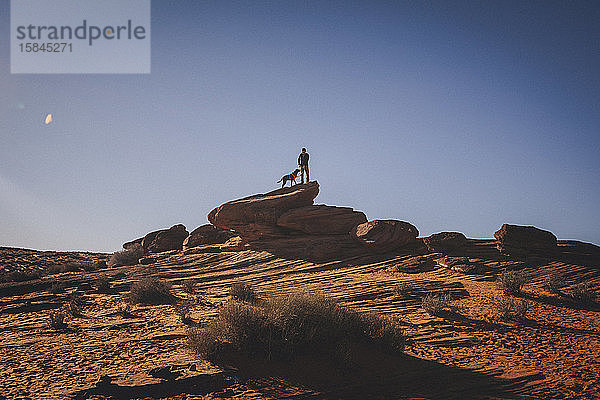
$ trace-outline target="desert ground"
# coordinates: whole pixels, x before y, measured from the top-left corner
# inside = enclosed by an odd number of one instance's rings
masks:
[[[467,271],[447,267],[444,253],[429,251],[419,240],[411,246],[381,253],[370,252],[323,261],[286,257],[246,246],[203,245],[148,254],[133,265],[105,266],[111,255],[101,253],[40,251],[0,247],[0,267],[4,277],[0,287],[0,399],[135,399],[139,398],[198,399],[234,398],[241,399],[318,398],[329,399],[589,399],[600,398],[600,309],[595,301],[581,302],[570,294],[583,281],[596,288],[600,283],[600,247],[575,241],[557,241],[557,251],[544,259],[516,260],[499,252],[496,239],[470,239],[452,255],[465,258],[477,268]],[[229,299],[233,283],[249,283],[259,297],[279,296],[301,292],[322,294],[336,300],[342,307],[362,313],[371,313],[396,319],[407,339],[401,354],[378,351],[361,351],[347,367],[309,356],[287,363],[238,355],[220,363],[208,362],[189,348],[187,334],[191,327],[205,326]],[[132,284],[150,276],[169,281],[174,300],[169,304],[131,304],[128,297]],[[521,271],[526,280],[520,293],[508,296],[496,280],[504,270]],[[500,318],[498,310],[499,299],[510,297],[523,301],[529,306],[521,318]],[[423,308],[423,300],[428,294],[449,294],[447,308],[433,316]],[[562,288],[551,292],[543,285],[549,276],[562,276]],[[63,327],[50,324],[50,315],[64,309],[68,316]]]

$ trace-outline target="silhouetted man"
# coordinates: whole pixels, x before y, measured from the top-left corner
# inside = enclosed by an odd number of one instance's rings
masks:
[[[301,173],[301,183],[304,184],[304,174],[306,171],[306,183],[310,182],[309,181],[309,168],[308,164],[309,160],[309,155],[306,150],[306,148],[302,148],[301,152],[298,158],[298,163]]]

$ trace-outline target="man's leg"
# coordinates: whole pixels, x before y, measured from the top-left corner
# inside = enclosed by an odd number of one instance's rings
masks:
[[[307,180],[306,178],[306,183],[309,183],[309,168],[307,164],[304,168],[306,169],[306,174]]]
[[[304,166],[300,166],[301,178],[301,184],[304,184],[304,168],[305,168]]]

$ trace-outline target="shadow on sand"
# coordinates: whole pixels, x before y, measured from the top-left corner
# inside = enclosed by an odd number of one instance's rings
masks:
[[[236,370],[235,377],[243,384],[267,396],[278,398],[290,393],[279,385],[272,385],[274,376],[292,385],[307,390],[314,394],[304,396],[333,399],[388,399],[411,398],[446,399],[512,399],[521,398],[526,393],[525,386],[529,382],[540,379],[540,376],[528,376],[510,380],[497,377],[497,373],[486,373],[449,366],[403,354],[394,355],[385,353],[375,349],[365,347],[354,352],[354,358],[346,366],[335,360],[317,360],[313,357],[300,357],[292,362],[270,361],[262,361],[232,354],[222,360],[220,364]]]
[[[84,399],[108,398],[113,399],[133,399],[148,398],[152,399],[178,396],[183,394],[194,395],[204,395],[222,390],[231,384],[229,379],[223,374],[204,374],[177,380],[168,380],[158,383],[133,386],[121,386],[114,384],[105,384],[89,389],[78,391],[72,394],[70,398],[75,400]]]
[[[300,356],[292,361],[281,361],[253,358],[243,354],[231,352],[224,353],[217,364],[227,372],[135,386],[123,386],[108,384],[74,393],[71,399],[106,398],[119,399],[160,398],[185,395],[213,395],[220,398],[234,397],[236,393],[228,387],[239,385],[266,397],[275,398],[366,399],[401,399],[414,398],[437,399],[515,399],[526,398],[533,382],[544,378],[538,374],[511,379],[504,379],[497,377],[502,371],[482,372],[449,366],[403,354],[388,354],[376,348],[364,346],[353,350],[353,358],[343,363],[339,360],[318,358],[310,355]]]

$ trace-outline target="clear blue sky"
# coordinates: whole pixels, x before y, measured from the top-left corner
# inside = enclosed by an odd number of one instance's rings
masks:
[[[412,222],[425,235],[445,230],[458,230],[470,237],[491,237],[503,222],[536,226],[553,231],[558,237],[600,243],[600,6],[595,1],[433,2],[298,2],[152,1],[152,73],[148,75],[11,75],[9,61],[9,0],[0,1],[0,245],[43,249],[118,250],[123,242],[180,222],[191,230],[205,223],[208,211],[227,200],[275,189],[280,176],[293,170],[301,146],[311,154],[311,176],[322,184],[317,203],[350,206],[365,212],[369,219],[392,218]],[[46,113],[53,113],[55,122],[47,126],[42,123]]]

